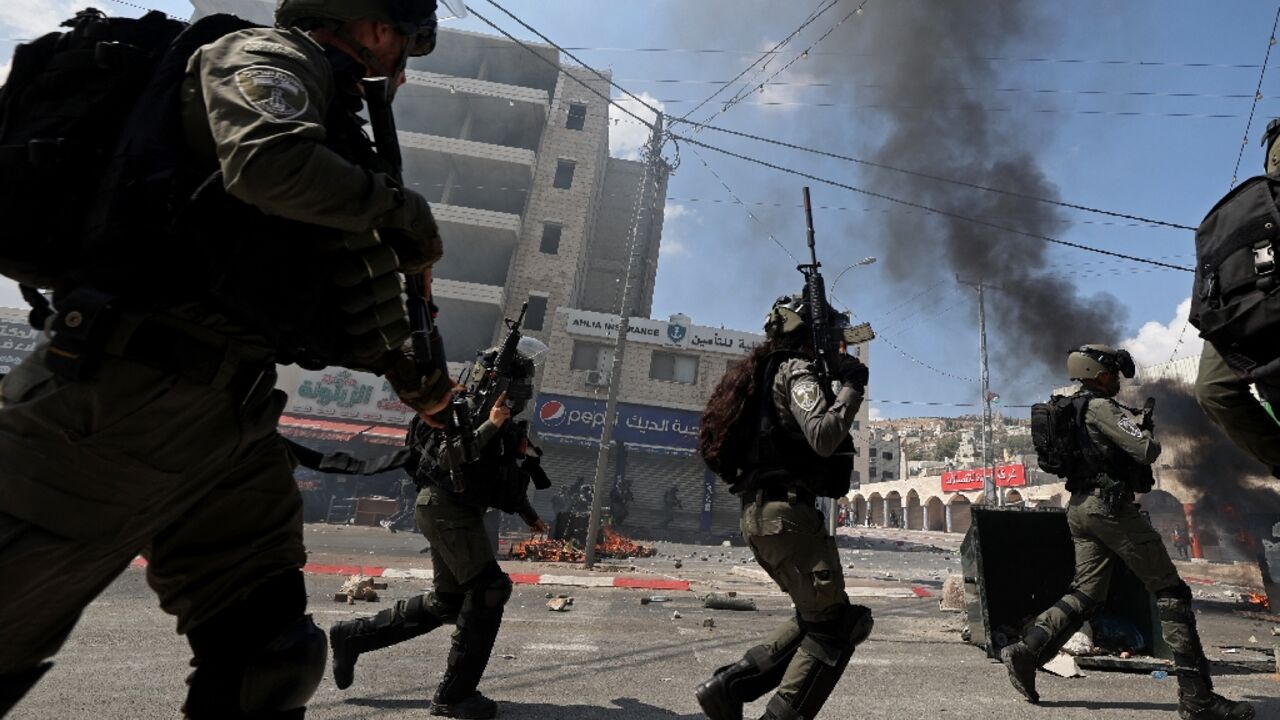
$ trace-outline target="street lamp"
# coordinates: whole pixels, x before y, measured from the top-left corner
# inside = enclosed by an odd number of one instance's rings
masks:
[[[866,257],[861,260],[847,267],[838,274],[837,275],[831,284],[829,292],[834,293],[835,288],[842,277],[848,272],[854,268],[873,264],[877,261],[877,257]]]

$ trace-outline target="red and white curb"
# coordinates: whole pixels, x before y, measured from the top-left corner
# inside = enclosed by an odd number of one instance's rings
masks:
[[[509,573],[513,584],[532,585],[547,585],[602,588],[617,588],[674,591],[690,591],[690,581],[638,576],[610,576],[592,575],[588,576],[520,573]],[[432,570],[419,568],[400,569],[375,566],[339,565],[309,563],[302,568],[305,573],[316,575],[362,575],[366,577],[375,577],[399,579],[433,579]],[[136,567],[146,567],[146,560],[139,557],[131,563]]]

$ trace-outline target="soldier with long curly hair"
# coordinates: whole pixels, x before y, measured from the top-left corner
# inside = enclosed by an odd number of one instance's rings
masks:
[[[815,717],[835,687],[857,645],[869,636],[873,624],[870,609],[849,603],[836,545],[815,502],[818,497],[840,497],[848,491],[854,451],[850,431],[868,380],[868,367],[843,351],[856,339],[848,328],[848,317],[825,307],[833,337],[821,338],[836,359],[830,381],[820,376],[813,361],[808,302],[802,295],[781,297],[774,305],[765,324],[767,341],[743,359],[730,366],[710,398],[701,423],[699,449],[708,466],[726,481],[742,503],[741,529],[758,562],[795,603],[796,616],[777,628],[763,643],[748,650],[740,661],[723,667],[695,690],[698,701],[710,720],[742,720],[743,705],[777,689],[761,720],[807,720]]]

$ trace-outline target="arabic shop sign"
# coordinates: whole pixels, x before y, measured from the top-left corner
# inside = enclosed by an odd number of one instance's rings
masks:
[[[331,368],[319,371],[302,371],[281,387],[291,396],[287,413],[343,420],[368,422],[378,424],[407,425],[413,416],[413,411],[401,402],[385,379],[372,374],[337,368]]]
[[[993,473],[993,468],[982,468],[944,472],[941,477],[942,492],[970,491],[983,489],[986,477],[991,477]],[[995,483],[997,487],[1018,487],[1026,485],[1025,466],[1018,464],[998,466],[994,468]]]
[[[764,339],[762,335],[701,326],[691,325],[687,316],[675,315],[670,322],[643,318],[630,318],[628,325],[628,341],[660,345],[665,347],[718,352],[742,355],[747,353]],[[608,338],[617,338],[618,316],[581,310],[567,310],[566,315],[566,329],[569,334]]]
[[[11,318],[7,312],[5,316],[0,316],[0,375],[5,375],[24,360],[34,351],[37,340],[38,332],[30,326],[25,318],[16,314]]]
[[[698,412],[625,403],[619,403],[613,439],[619,443],[681,449],[691,451],[696,447],[700,416]],[[540,434],[554,435],[592,440],[598,443],[602,433],[605,415],[605,401],[556,395],[540,394],[535,405],[533,429]]]

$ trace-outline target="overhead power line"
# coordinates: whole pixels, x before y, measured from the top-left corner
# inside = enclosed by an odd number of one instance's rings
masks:
[[[862,15],[868,0],[861,0],[855,8],[836,22],[800,53],[767,78],[764,83],[770,82],[787,70],[798,60],[808,57],[810,52],[815,49],[817,45],[821,43],[848,20],[856,15]],[[726,111],[739,102],[750,92],[752,88],[744,88],[721,108],[707,118],[704,122],[708,122]],[[760,87],[764,87],[763,82]]]
[[[1277,27],[1280,23],[1280,6],[1278,6],[1277,11],[1269,37],[1262,67],[1260,72],[1244,134],[1233,171],[1230,187],[1234,187],[1236,183],[1240,166],[1245,148],[1248,144],[1252,124],[1258,103],[1262,98],[1262,87],[1271,51],[1276,43],[1276,33]]]
[[[679,120],[684,120],[718,96],[731,85],[739,80],[760,63],[764,62],[766,68],[770,56],[777,53],[789,42],[818,18],[837,4],[840,0],[820,0],[819,7],[812,12],[801,25],[770,49],[762,53],[760,57],[745,68],[730,80],[726,81],[714,92],[682,116]]]
[[[1188,272],[1192,272],[1191,268],[1075,243],[1040,234],[1020,230],[897,198],[741,154],[688,137],[670,133],[670,138],[772,169],[891,202],[978,225],[1052,243],[1122,259]],[[647,126],[653,126],[621,104],[572,74],[566,75],[598,97]],[[473,15],[512,41],[522,46],[541,61],[559,69],[557,64],[534,51],[523,42],[473,9]],[[486,0],[553,47],[561,49],[555,42],[503,8],[494,0]],[[645,102],[577,58],[569,54],[587,70],[643,105],[649,107]],[[1125,218],[1156,222],[1134,216],[1120,215]],[[821,154],[822,151],[810,150]],[[651,108],[657,114],[659,110]]]
[[[701,147],[732,157],[793,175],[897,204],[922,210],[941,216],[1025,237],[1037,239],[1042,241],[1117,258],[1185,272],[1193,272],[1192,268],[1076,243],[1033,232],[1026,231],[891,196],[756,158],[705,143],[687,136],[673,135],[672,137],[682,142]]]
[[[739,131],[709,125],[705,123],[690,123],[686,119],[685,123],[701,128],[855,163],[929,179],[1035,201],[1061,205],[1070,208],[1138,221],[1184,229],[1195,229],[1190,227],[1133,215],[1102,210],[1081,205],[1046,199],[1006,190],[1000,190],[986,186],[903,169],[848,156],[819,150]],[[566,54],[581,66],[656,115],[661,111],[601,73],[493,0],[486,0],[492,5],[549,45]],[[554,66],[553,62],[528,48],[525,44],[473,10],[472,14],[510,39],[528,50],[541,60]],[[649,123],[611,98],[605,97],[606,101],[645,125]],[[855,10],[840,20],[832,30],[853,15],[860,14],[868,0],[863,0]],[[830,34],[830,30],[810,45],[810,49]],[[593,93],[599,95],[595,89],[574,78]]]

